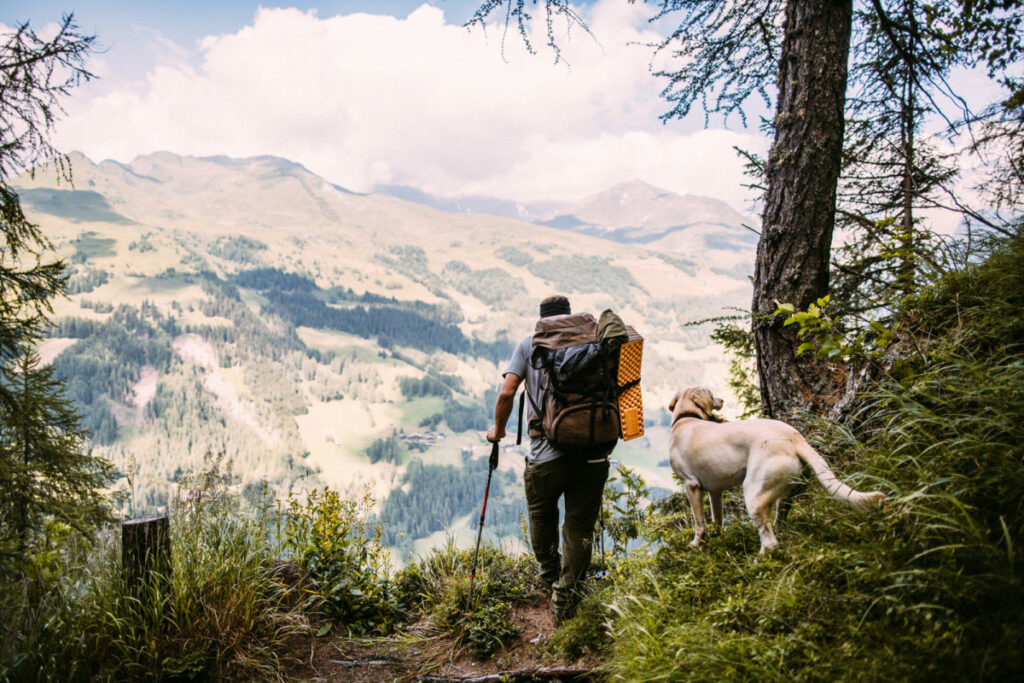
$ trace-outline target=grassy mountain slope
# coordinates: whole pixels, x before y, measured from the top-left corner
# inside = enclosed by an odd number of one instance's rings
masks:
[[[667,500],[650,519],[648,535],[659,542],[654,550],[627,558],[567,640],[610,649],[609,670],[618,680],[1018,680],[1024,671],[1018,647],[1024,632],[1024,582],[1020,571],[1024,561],[1024,455],[1019,429],[1024,416],[1024,241],[1018,233],[982,264],[947,276],[906,301],[883,374],[861,395],[859,412],[846,424],[816,421],[809,429],[818,447],[857,489],[885,491],[889,497],[882,510],[864,516],[834,504],[813,481],[799,497],[780,537],[783,545],[766,557],[758,556],[758,537],[738,498],[727,499],[727,525],[700,553],[686,547],[690,537],[686,505],[679,495]],[[601,634],[601,619],[610,619],[610,631]]]

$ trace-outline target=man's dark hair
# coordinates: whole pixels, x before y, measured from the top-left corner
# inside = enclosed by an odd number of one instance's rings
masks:
[[[539,314],[541,318],[571,313],[571,308],[569,300],[565,296],[559,295],[548,297],[541,301]]]

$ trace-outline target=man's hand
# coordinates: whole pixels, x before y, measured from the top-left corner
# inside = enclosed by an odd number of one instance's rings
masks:
[[[487,441],[494,443],[500,442],[501,439],[505,437],[506,433],[504,429],[502,429],[499,431],[496,425],[492,425],[488,431],[486,437]]]

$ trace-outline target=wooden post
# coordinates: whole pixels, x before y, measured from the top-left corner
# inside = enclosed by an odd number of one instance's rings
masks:
[[[127,585],[131,591],[137,591],[144,586],[154,586],[157,581],[169,588],[171,577],[171,556],[169,526],[169,521],[165,514],[129,520],[122,523],[122,562]]]

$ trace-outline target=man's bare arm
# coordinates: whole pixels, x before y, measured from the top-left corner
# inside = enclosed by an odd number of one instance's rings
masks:
[[[497,398],[494,410],[494,423],[489,430],[486,439],[491,442],[499,442],[505,435],[505,428],[514,406],[514,400],[519,386],[523,379],[514,373],[507,373]]]

